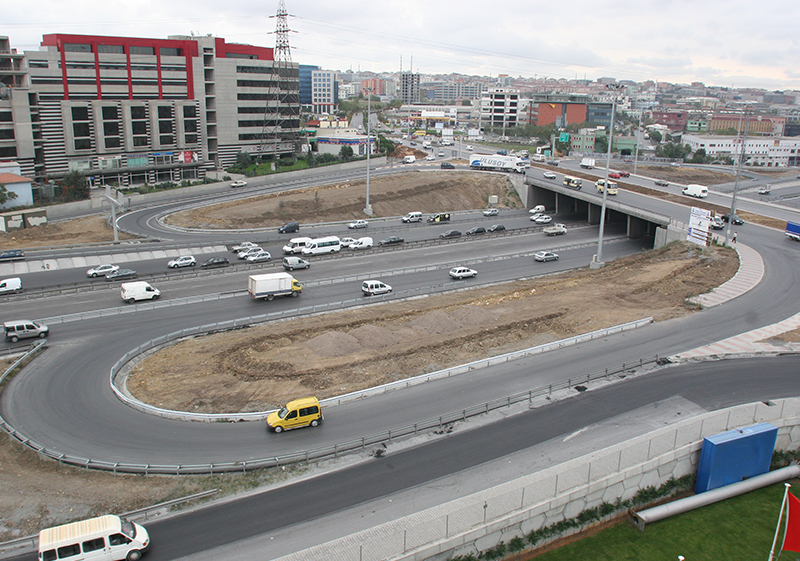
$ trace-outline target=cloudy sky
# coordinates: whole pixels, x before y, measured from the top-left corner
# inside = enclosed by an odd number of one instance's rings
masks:
[[[284,0],[288,12],[293,61],[334,70],[390,71],[409,68],[422,73],[448,73],[594,79],[605,76],[638,81],[703,82],[708,85],[800,90],[800,3],[796,0],[639,0],[561,0],[550,2],[527,0],[482,1],[390,0],[367,2],[363,0]],[[140,0],[133,2],[38,0],[32,6],[19,0],[4,2],[1,31],[17,50],[38,50],[42,34],[66,33],[165,38],[169,35],[213,35],[234,42],[274,47],[278,1]]]

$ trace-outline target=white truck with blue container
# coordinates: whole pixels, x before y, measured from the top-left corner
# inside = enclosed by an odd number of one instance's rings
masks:
[[[789,221],[786,226],[785,235],[791,239],[795,241],[800,241],[800,224]]]
[[[264,299],[270,301],[276,296],[290,296],[295,297],[299,296],[302,291],[302,286],[291,274],[283,272],[266,274],[250,275],[248,279],[248,292],[254,299]]]
[[[470,159],[470,166],[472,169],[498,171],[511,171],[519,173],[525,173],[525,170],[528,166],[528,162],[517,157],[513,156],[506,156],[494,154],[495,155],[473,155]]]

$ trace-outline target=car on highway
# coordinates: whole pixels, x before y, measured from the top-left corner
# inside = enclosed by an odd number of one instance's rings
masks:
[[[353,238],[349,237],[345,237],[340,239],[340,246],[345,249],[349,248],[354,244],[356,240]]]
[[[445,154],[444,150],[439,150],[438,152],[438,156],[440,157],[444,157],[445,155]]]
[[[731,219],[731,215],[728,213],[722,215],[722,220],[726,222],[730,222],[735,225],[743,225],[744,223],[743,219],[742,219],[737,215],[733,215],[732,220]]]
[[[539,215],[537,216],[532,217],[532,220],[537,224],[546,224],[551,222],[553,218],[547,215]]]
[[[539,262],[554,261],[559,259],[558,254],[552,252],[546,251],[538,251],[534,256],[534,260]]]
[[[654,181],[654,183],[655,185],[665,187],[669,186],[669,182],[665,180],[661,179],[658,179]]]
[[[237,257],[240,259],[245,259],[251,255],[256,253],[262,251],[262,248],[257,246],[257,247],[248,248],[238,252]]]
[[[389,236],[388,238],[384,239],[379,242],[379,245],[383,246],[384,245],[391,245],[400,244],[404,243],[404,239],[397,236]]]
[[[168,268],[173,268],[192,267],[196,265],[196,261],[195,257],[191,255],[182,256],[175,259],[171,260],[167,263]]]
[[[249,263],[254,263],[265,262],[271,260],[271,255],[267,250],[262,250],[247,256],[246,261]]]
[[[758,189],[758,194],[761,195],[766,195],[771,193],[771,186],[769,185],[764,185]]]
[[[465,148],[466,151],[473,151],[473,146],[471,145],[467,145]]]
[[[4,294],[17,293],[21,292],[23,289],[21,278],[17,277],[0,280],[0,294]]]
[[[434,161],[436,158],[436,156],[432,154],[430,154],[423,158],[427,161]]]
[[[358,229],[367,228],[369,223],[365,220],[358,220],[348,224],[348,228],[351,229]]]
[[[556,179],[557,177],[555,173],[547,171],[543,173],[543,177],[547,179]]]
[[[486,231],[489,233],[493,233],[502,232],[506,230],[505,226],[501,224],[495,224],[497,225],[493,225]]]
[[[124,268],[120,268],[115,271],[109,273],[105,275],[105,281],[112,281],[137,278],[137,274],[135,270]]]
[[[623,176],[618,172],[610,172],[608,175],[609,178],[618,179],[619,179]]]
[[[305,427],[316,427],[323,422],[323,417],[319,401],[316,397],[307,397],[291,401],[278,411],[270,414],[267,419],[267,426],[268,430],[278,433],[288,430]]]
[[[102,264],[87,270],[86,275],[93,278],[100,276],[105,276],[110,273],[116,271],[120,268],[118,265],[112,264]]]
[[[253,248],[258,247],[258,244],[246,241],[239,244],[235,245],[231,248],[231,252],[238,253],[244,250]]]
[[[245,187],[247,184],[247,182],[243,180],[237,180],[233,182],[230,184],[231,188],[236,188]]]
[[[392,292],[392,287],[378,280],[365,280],[362,284],[361,288],[363,295],[369,296],[383,294]]]
[[[15,343],[22,338],[30,338],[34,337],[45,338],[49,335],[49,326],[30,320],[15,320],[4,322],[3,327],[6,340]]]
[[[499,213],[499,209],[493,208],[489,209],[487,209],[483,211],[483,216],[497,216]]]
[[[455,167],[452,163],[448,162],[441,162],[440,167],[443,169],[455,169]]]
[[[417,146],[417,143],[414,141],[410,141],[409,144],[411,146]]]
[[[0,252],[0,261],[10,261],[21,260],[25,259],[25,253],[21,250],[7,250]]]
[[[310,262],[299,257],[293,256],[285,256],[282,262],[284,269],[291,271],[295,269],[303,269],[310,268]]]
[[[363,237],[356,240],[351,244],[350,249],[356,250],[367,249],[373,247],[373,238],[369,237]]]
[[[201,268],[219,268],[226,267],[230,265],[229,259],[222,257],[213,257],[201,264]]]
[[[619,173],[622,178],[626,178],[630,177],[630,173],[626,171],[620,171],[616,173]]]
[[[461,232],[457,230],[448,230],[438,236],[443,239],[460,237],[461,236]]]
[[[466,278],[471,278],[477,276],[477,271],[466,267],[455,267],[449,270],[450,277],[459,280]]]
[[[551,160],[546,162],[548,166],[549,165],[557,167],[559,164],[559,162],[554,160]]]
[[[724,229],[724,224],[723,220],[719,217],[717,216],[713,216],[710,221],[710,225],[709,223],[710,228],[717,230],[721,230]]]
[[[482,227],[474,227],[470,229],[465,233],[467,236],[474,235],[486,234],[486,229]]]

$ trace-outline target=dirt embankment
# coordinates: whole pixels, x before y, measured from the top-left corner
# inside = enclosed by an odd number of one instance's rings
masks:
[[[367,217],[363,212],[366,201],[366,180],[312,187],[286,193],[255,196],[248,199],[180,212],[168,217],[167,223],[183,227],[218,228],[243,228],[276,227],[289,220],[310,223],[344,221]],[[496,195],[502,208],[520,208],[522,205],[516,192],[504,175],[455,172],[428,172],[413,171],[370,180],[370,201],[375,217],[403,215],[411,211],[433,212],[475,209],[487,206],[489,196]]]
[[[661,321],[691,312],[694,308],[685,304],[686,298],[709,290],[728,280],[737,271],[738,259],[734,251],[716,247],[703,250],[680,242],[663,249],[616,260],[597,272],[585,269],[546,278],[356,310],[196,338],[168,347],[137,365],[127,386],[138,399],[164,408],[207,413],[267,410],[302,395],[329,397],[649,316]]]

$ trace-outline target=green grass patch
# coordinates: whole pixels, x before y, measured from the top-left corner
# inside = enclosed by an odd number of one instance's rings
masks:
[[[536,557],[537,561],[572,561],[576,559],[591,559],[595,561],[617,561],[624,560],[651,561],[676,560],[680,554],[688,561],[710,560],[741,561],[757,559],[767,559],[774,534],[785,486],[780,483],[648,525],[644,534],[627,522],[620,524],[591,536]],[[785,560],[794,561],[798,556],[787,552]]]

